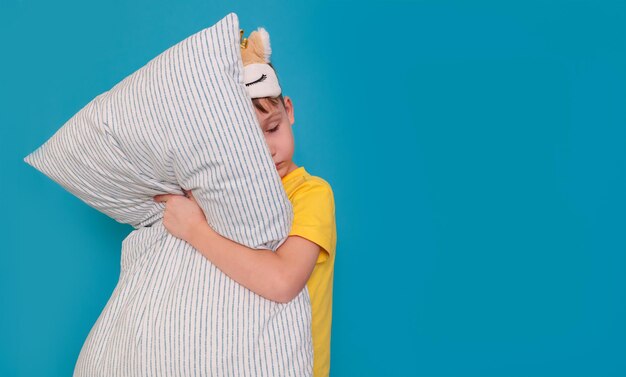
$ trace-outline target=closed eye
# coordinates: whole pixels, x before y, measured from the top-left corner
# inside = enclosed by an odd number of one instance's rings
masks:
[[[266,130],[268,131],[266,132],[272,133],[277,131],[279,127],[279,125],[276,125],[274,128]]]

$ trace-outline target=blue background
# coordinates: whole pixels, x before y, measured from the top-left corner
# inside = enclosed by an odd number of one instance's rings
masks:
[[[417,1],[289,3],[285,2],[135,1],[3,1],[0,10],[0,87],[2,234],[0,376],[70,376],[80,348],[118,280],[121,242],[131,229],[97,212],[21,161],[84,105],[170,46],[234,11],[247,33],[261,24],[272,34],[273,56],[285,94],[292,96],[295,107],[296,162],[330,182],[335,192],[338,235],[332,345],[332,376],[626,376],[626,3],[622,1],[521,1],[511,2]]]

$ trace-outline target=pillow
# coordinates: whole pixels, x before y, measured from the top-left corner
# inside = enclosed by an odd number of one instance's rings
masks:
[[[312,372],[311,311],[307,287],[289,303],[278,303],[262,298],[230,279],[187,243],[170,235],[161,222],[164,204],[153,202],[153,195],[164,193],[182,193],[181,188],[192,190],[212,227],[221,234],[249,247],[275,250],[287,237],[293,217],[292,210],[266,144],[244,84],[237,16],[231,13],[214,25],[171,47],[108,91],[96,97],[75,115],[43,145],[24,160],[60,184],[89,205],[119,221],[136,227],[122,243],[120,277],[113,293],[85,340],[75,367],[74,376],[142,376],[197,375],[311,376]]]
[[[89,205],[120,222],[139,228],[149,226],[162,218],[163,204],[153,202],[153,195],[165,193],[182,194],[181,188],[191,189],[212,227],[222,235],[250,247],[276,250],[287,236],[293,216],[291,208],[265,142],[244,84],[237,15],[231,13],[214,25],[195,34],[168,49],[106,92],[96,97],[70,119],[44,144],[25,158],[26,162],[61,185]]]

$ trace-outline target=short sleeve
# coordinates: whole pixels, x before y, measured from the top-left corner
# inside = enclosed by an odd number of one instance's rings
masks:
[[[329,184],[321,179],[310,179],[301,185],[294,193],[292,200],[294,218],[289,236],[299,236],[317,244],[321,247],[321,251],[318,257],[317,263],[322,263],[328,259],[335,250],[336,242],[336,232],[334,199],[332,190]]]

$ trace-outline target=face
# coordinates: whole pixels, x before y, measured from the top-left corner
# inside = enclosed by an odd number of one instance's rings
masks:
[[[294,149],[294,139],[292,131],[292,127],[294,120],[293,105],[289,97],[284,96],[285,107],[280,102],[277,106],[269,108],[269,113],[263,113],[259,110],[255,108],[256,114],[275,165],[281,178],[297,168],[292,160]]]

